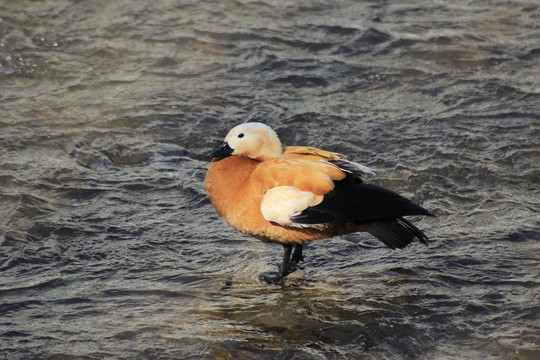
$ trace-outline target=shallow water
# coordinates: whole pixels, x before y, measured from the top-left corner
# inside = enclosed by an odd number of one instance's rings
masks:
[[[540,359],[540,164],[540,8],[535,1],[381,2],[333,1],[101,1],[8,1],[0,4],[0,353],[2,359],[100,359],[105,358],[260,359]],[[283,252],[279,246],[262,243],[231,230],[215,213],[201,184],[209,162],[203,155],[218,144],[231,126],[250,120],[262,121],[274,127],[286,145],[309,145],[343,153],[378,172],[370,181],[408,196],[437,215],[436,219],[414,219],[432,240],[427,248],[417,243],[401,251],[392,251],[367,235],[359,234],[313,242],[307,246],[301,274],[280,287],[258,282],[258,275],[277,266]]]

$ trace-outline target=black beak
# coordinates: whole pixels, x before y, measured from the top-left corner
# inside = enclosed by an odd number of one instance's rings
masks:
[[[223,157],[229,155],[234,151],[229,145],[227,142],[223,142],[220,146],[212,151],[208,154],[208,157],[212,158],[219,157]]]

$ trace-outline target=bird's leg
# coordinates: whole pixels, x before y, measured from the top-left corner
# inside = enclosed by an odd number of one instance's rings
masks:
[[[283,244],[284,248],[284,254],[282,263],[280,271],[280,277],[281,279],[285,277],[290,273],[291,257],[293,246],[292,244]]]
[[[288,273],[291,273],[295,271],[297,266],[299,262],[304,260],[303,258],[302,251],[303,245],[301,244],[294,244],[293,246],[293,250],[291,258],[289,265],[289,269]]]
[[[260,275],[260,279],[271,284],[277,284],[286,276],[291,272],[291,256],[293,245],[291,244],[283,244],[284,250],[283,262],[280,267],[280,273],[264,273]],[[296,267],[296,264],[293,266]]]

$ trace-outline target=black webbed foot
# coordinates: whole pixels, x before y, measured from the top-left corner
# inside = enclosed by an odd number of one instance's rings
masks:
[[[259,279],[262,281],[266,282],[266,283],[274,285],[280,283],[283,279],[283,277],[279,274],[281,273],[273,272],[267,272],[260,275],[259,274]]]

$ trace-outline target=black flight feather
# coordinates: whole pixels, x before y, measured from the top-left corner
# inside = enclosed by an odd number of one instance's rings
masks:
[[[363,183],[360,179],[349,176],[342,180],[335,182],[335,187],[332,191],[325,195],[323,201],[319,204],[291,217],[292,221],[297,224],[329,224],[336,225],[348,223],[356,223],[390,247],[394,249],[404,247],[416,238],[423,243],[426,243],[427,238],[422,231],[403,218],[403,216],[418,215],[433,216],[429,211],[392,191],[373,185]]]

